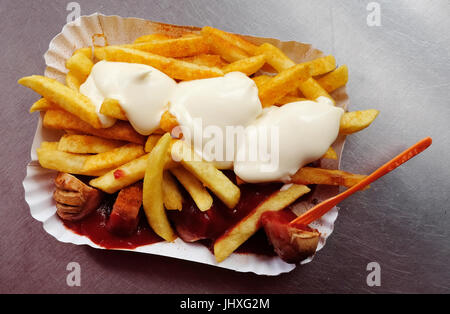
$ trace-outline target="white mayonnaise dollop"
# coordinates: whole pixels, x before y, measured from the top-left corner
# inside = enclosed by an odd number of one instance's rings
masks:
[[[217,162],[223,167],[233,162],[235,153],[235,141],[226,139],[227,129],[232,132],[234,127],[244,127],[253,122],[262,112],[262,106],[258,96],[258,90],[254,81],[241,72],[231,72],[222,77],[196,80],[179,83],[170,99],[169,112],[177,118],[178,123],[182,126],[185,139],[193,144],[194,150],[206,160]],[[222,152],[218,152],[219,147],[215,144],[215,149],[208,149],[212,141],[223,138]]]
[[[240,142],[234,164],[234,172],[243,180],[251,183],[277,181],[286,181],[302,167],[307,164],[322,157],[338,136],[340,123],[344,110],[334,106],[330,99],[320,96],[316,101],[302,101],[285,104],[281,107],[272,107],[268,109],[246,129],[244,140]],[[257,158],[251,158],[251,154],[255,152],[255,147],[258,151]]]
[[[140,64],[116,62],[101,61],[95,64],[87,80],[80,88],[80,92],[91,99],[99,112],[101,106],[105,98],[112,98],[118,100],[128,119],[137,132],[144,135],[149,135],[159,127],[161,116],[166,109],[169,98],[174,89],[177,87],[177,83],[171,78],[162,72],[150,66]],[[100,119],[104,127],[109,127],[113,125],[116,120],[99,113],[98,114]]]

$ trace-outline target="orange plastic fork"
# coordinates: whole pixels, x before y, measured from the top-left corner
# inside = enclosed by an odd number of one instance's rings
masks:
[[[291,226],[300,225],[307,225],[321,217],[339,203],[354,193],[364,188],[381,177],[390,172],[409,160],[423,151],[431,145],[432,141],[431,137],[427,137],[418,142],[379,168],[360,182],[352,187],[341,193],[317,205],[290,222]]]

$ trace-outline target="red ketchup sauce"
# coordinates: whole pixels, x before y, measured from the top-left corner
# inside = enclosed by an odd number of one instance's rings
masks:
[[[281,188],[282,183],[272,183],[268,184],[245,184],[240,186],[241,196],[239,203],[233,210],[227,207],[215,196],[213,206],[207,211],[203,212],[199,210],[190,196],[181,188],[185,200],[182,211],[167,211],[168,217],[180,237],[187,242],[198,242],[203,244],[211,250],[215,240],[227,230],[241,220],[273,193]],[[81,221],[77,222],[64,221],[65,226],[77,234],[88,237],[91,241],[100,246],[109,249],[133,249],[137,247],[163,241],[149,226],[145,216],[141,210],[138,228],[136,233],[128,237],[118,236],[108,231],[107,225],[110,213],[117,195],[107,196],[100,208]],[[267,238],[264,230],[260,230],[238,249],[236,253],[251,253],[272,256],[276,255]]]
[[[94,212],[82,220],[77,222],[63,221],[65,226],[77,234],[88,237],[91,241],[100,246],[109,249],[133,249],[140,246],[151,244],[163,241],[149,226],[141,210],[139,222],[136,233],[130,236],[125,237],[116,235],[108,231],[107,224],[111,210],[117,195],[111,195],[106,197],[101,206]]]

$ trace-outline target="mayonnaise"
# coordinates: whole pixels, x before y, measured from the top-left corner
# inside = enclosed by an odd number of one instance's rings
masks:
[[[162,113],[167,110],[176,117],[185,140],[191,143],[195,151],[206,160],[214,162],[221,167],[234,168],[234,172],[244,181],[252,183],[278,181],[289,182],[290,177],[305,165],[322,157],[338,136],[340,121],[344,110],[334,106],[331,100],[325,97],[320,97],[315,101],[302,101],[285,104],[281,107],[271,107],[263,110],[254,81],[241,72],[229,73],[222,77],[203,79],[177,83],[162,72],[150,66],[140,64],[100,61],[93,68],[87,80],[80,88],[80,92],[89,97],[96,107],[98,112],[105,98],[112,98],[118,100],[128,119],[136,131],[145,136],[158,129]],[[114,125],[115,119],[98,114],[104,128]]]
[[[193,144],[194,150],[206,160],[220,162],[222,167],[233,162],[234,158],[235,142],[230,139],[226,141],[227,127],[244,127],[255,120],[262,112],[262,106],[258,96],[258,90],[253,80],[240,72],[231,72],[222,77],[181,82],[170,97],[169,112],[174,115],[179,123],[183,128],[182,132],[186,140]],[[210,141],[222,139],[223,145],[215,145],[215,151],[208,149]]]
[[[268,109],[246,129],[245,137],[238,147],[234,168],[235,173],[243,180],[251,183],[277,181],[289,181],[290,177],[305,165],[322,157],[338,136],[341,117],[344,113],[343,109],[333,106],[332,101],[325,97],[320,97],[315,101],[302,101],[285,104],[281,107],[272,107]],[[251,155],[256,149],[260,152],[257,158],[252,160]]]
[[[80,92],[90,98],[96,107],[98,112],[105,98],[112,98],[118,100],[128,119],[137,132],[144,135],[149,135],[159,127],[161,117],[162,113],[166,110],[168,101],[171,94],[178,84],[175,81],[162,72],[150,66],[141,64],[101,61],[95,64],[87,80],[80,88]],[[116,120],[98,113],[99,117],[104,127],[108,127],[113,125]]]

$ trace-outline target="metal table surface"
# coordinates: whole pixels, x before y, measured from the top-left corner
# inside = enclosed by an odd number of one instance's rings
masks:
[[[0,292],[59,293],[313,293],[322,292],[353,293],[450,293],[450,222],[449,211],[450,171],[447,158],[450,154],[449,122],[450,4],[447,0],[435,1],[377,1],[381,26],[366,22],[375,11],[368,1],[255,1],[214,1],[208,0],[172,1],[116,0],[108,1],[78,0],[83,15],[99,12],[109,15],[134,16],[167,23],[199,26],[210,25],[232,32],[306,42],[336,57],[338,64],[348,64],[350,75],[348,89],[351,110],[377,108],[382,112],[370,128],[348,138],[344,152],[342,169],[367,174],[405,148],[426,136],[432,136],[434,141],[430,149],[372,185],[371,189],[358,194],[342,203],[334,232],[323,250],[318,253],[312,263],[277,277],[258,276],[250,273],[239,273],[200,264],[144,254],[98,250],[88,247],[59,243],[44,231],[41,223],[32,218],[25,200],[22,184],[38,117],[27,113],[29,107],[37,98],[35,93],[17,85],[17,78],[32,74],[43,74],[44,68],[43,55],[50,41],[66,24],[68,1],[33,0],[0,0],[1,83],[0,148],[1,159],[0,262]],[[81,265],[81,287],[69,287],[66,282],[67,264],[76,261]],[[377,262],[381,268],[381,286],[369,287],[366,281],[369,262]]]

